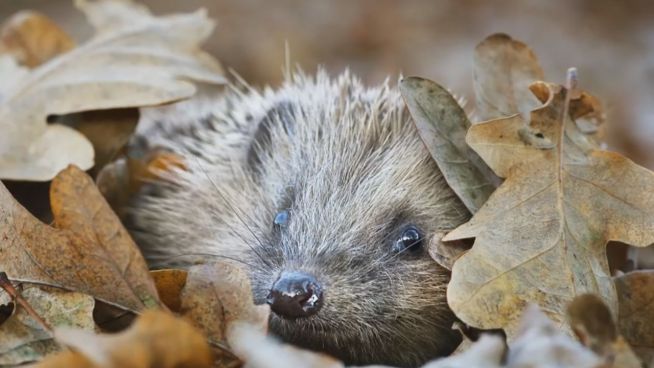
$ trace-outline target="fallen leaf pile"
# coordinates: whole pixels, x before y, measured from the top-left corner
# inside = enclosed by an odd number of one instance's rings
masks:
[[[0,56],[0,126],[3,132],[0,138],[0,179],[49,180],[69,164],[75,164],[84,170],[93,166],[94,153],[91,143],[79,132],[61,124],[47,124],[47,117],[83,111],[148,106],[166,103],[190,97],[196,92],[196,87],[189,81],[196,81],[220,84],[224,82],[220,65],[197,47],[213,30],[213,22],[208,19],[204,11],[161,17],[152,16],[146,8],[127,1],[76,1],[77,6],[84,12],[97,32],[93,38],[75,48],[59,53],[55,51],[47,53],[52,58],[29,70],[19,65],[11,55],[28,54],[20,60],[27,65],[34,65],[31,54],[40,48],[39,38],[61,33],[56,26],[34,13],[19,14],[5,26],[3,41],[9,52]],[[12,34],[28,32],[35,41],[17,45]]]
[[[133,136],[141,108],[191,98],[199,83],[224,84],[220,64],[198,47],[214,27],[203,11],[159,17],[129,0],[79,0],[75,2],[95,29],[95,37],[78,45],[45,15],[25,10],[6,21],[0,34],[0,179],[49,182],[49,213],[38,218],[17,201],[4,184],[0,183],[0,367],[30,364],[34,367],[252,367],[344,367],[343,363],[326,355],[297,348],[268,336],[269,306],[254,306],[247,270],[228,262],[198,264],[187,268],[150,271],[138,248],[119,220],[125,205],[147,180],[161,180],[161,172],[186,169],[182,158],[170,152],[156,151],[129,155],[124,146]],[[453,367],[546,367],[631,368],[654,363],[654,271],[641,270],[611,277],[605,247],[609,240],[642,247],[654,242],[654,174],[617,154],[600,150],[603,110],[598,99],[578,88],[576,75],[571,73],[566,86],[546,82],[535,54],[524,44],[505,35],[492,35],[475,49],[474,78],[477,123],[473,123],[448,90],[429,80],[414,77],[404,79],[399,87],[424,143],[449,184],[474,217],[450,233],[430,239],[429,252],[436,261],[453,272],[447,293],[449,304],[467,330],[504,330],[507,336],[483,332],[464,342],[453,355],[427,363],[424,368]]]

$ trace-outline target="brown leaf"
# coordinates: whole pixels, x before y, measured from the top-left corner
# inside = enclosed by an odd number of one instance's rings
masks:
[[[108,335],[96,335],[86,331],[71,329],[60,329],[55,332],[56,339],[76,352],[65,352],[48,358],[33,366],[38,368],[55,367],[62,367],[79,368],[83,367],[142,368],[211,367],[212,361],[211,351],[205,341],[204,336],[187,322],[166,312],[155,310],[148,310],[143,313],[128,330],[118,334]]]
[[[566,305],[578,294],[596,293],[606,301],[613,313],[617,313],[617,294],[610,278],[605,249],[607,241],[615,240],[637,246],[646,246],[654,241],[654,174],[616,153],[581,148],[571,137],[580,136],[564,110],[566,90],[559,86],[537,83],[534,89],[549,91],[547,103],[533,111],[528,126],[518,115],[472,126],[466,140],[497,174],[507,179],[469,222],[445,236],[444,241],[475,237],[474,247],[455,262],[448,290],[448,302],[458,317],[468,324],[482,329],[505,328],[510,336],[514,334],[519,313],[529,301],[538,303],[556,323],[563,325]],[[578,102],[571,99],[570,106]]]
[[[127,158],[121,157],[104,166],[98,173],[96,177],[96,184],[99,190],[117,216],[123,220],[125,214],[124,212],[132,197],[133,193],[131,189],[133,185],[133,177],[130,173]]]
[[[573,89],[569,91],[570,96],[569,115],[575,124],[568,124],[565,128],[567,137],[570,141],[567,148],[571,151],[578,150],[578,154],[586,154],[593,150],[600,149],[600,145],[599,140],[603,132],[600,128],[604,120],[604,111],[598,99],[585,91],[579,90],[573,86]],[[548,84],[544,83],[536,83],[529,87],[538,100],[546,104],[551,95]],[[568,72],[572,78],[575,78],[572,82],[576,83],[576,68],[571,68]]]
[[[474,87],[476,98],[476,113],[481,120],[488,120],[510,116],[520,113],[524,116],[528,116],[530,111],[539,106],[538,101],[528,92],[528,88],[531,83],[544,79],[543,72],[536,56],[527,45],[504,34],[495,34],[488,37],[475,48],[474,59]]]
[[[654,364],[654,270],[644,270],[640,271],[631,272],[615,278],[615,282],[618,293],[619,306],[618,329],[642,361],[648,364]]]
[[[139,117],[138,109],[132,108],[126,109],[115,109],[85,112],[67,115],[60,118],[55,122],[65,124],[74,128],[81,133],[90,141],[93,146],[95,154],[95,159],[94,172],[98,172],[106,165],[114,159],[127,143],[135,130]]]
[[[634,368],[641,368],[641,363],[624,339],[618,333],[611,312],[608,308],[598,296],[591,294],[584,294],[576,297],[567,308],[570,325],[581,342],[605,360],[607,367]]]
[[[3,256],[0,260],[0,267],[14,280],[47,284],[85,293],[111,304],[135,311],[159,305],[156,289],[149,275],[145,261],[129,235],[88,176],[76,167],[72,166],[61,172],[53,181],[51,188],[51,201],[55,222],[54,228],[40,222],[32,216],[14,200],[4,186],[0,185],[0,220],[4,224],[0,229],[0,252]]]
[[[0,54],[7,53],[14,57],[19,63],[30,68],[35,67],[45,62],[58,55],[68,51],[74,48],[75,44],[71,37],[46,16],[38,12],[26,10],[15,14],[7,20],[0,31]]]
[[[129,202],[131,197],[139,191],[144,184],[150,181],[163,179],[165,173],[177,169],[185,169],[185,165],[181,156],[171,152],[154,150],[149,152],[143,157],[134,157],[120,158],[104,167],[99,173],[96,179],[98,187],[101,192],[116,213],[122,218],[124,214],[124,211]]]
[[[42,324],[36,320],[21,305],[17,305],[13,313],[4,323],[0,324],[0,366],[13,365],[42,359],[45,355],[59,350],[59,346],[53,339],[51,331],[46,330]],[[95,327],[92,316],[94,300],[91,296],[76,292],[72,292],[50,287],[27,284],[21,288],[21,294],[38,315],[52,327],[73,327],[92,331]],[[0,304],[4,304],[2,299],[7,296],[0,289]]]
[[[182,306],[181,293],[187,281],[188,272],[186,270],[172,269],[164,269],[160,270],[149,271],[154,281],[161,300],[171,311],[179,312]]]

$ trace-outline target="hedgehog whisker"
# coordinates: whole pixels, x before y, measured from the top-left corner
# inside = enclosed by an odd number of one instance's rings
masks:
[[[178,258],[194,256],[201,256],[206,257],[206,256],[218,258],[222,258],[237,262],[246,265],[246,266],[254,268],[254,265],[243,260],[238,258],[222,255],[210,253],[198,252],[190,252],[188,253],[181,253],[167,256],[162,258],[163,261],[170,261]]]
[[[239,213],[236,209],[228,200],[214,181],[210,176],[201,163],[197,157],[194,157],[197,163],[200,168],[212,185],[217,193],[238,219],[251,234],[262,248],[265,248],[261,241],[247,223],[243,219]],[[249,242],[245,241],[248,247],[260,258],[263,263],[269,267],[273,267]]]
[[[227,226],[238,239],[245,243],[249,245],[249,239],[247,239],[237,231],[233,231],[236,230],[230,223],[225,223]],[[256,263],[257,264],[246,264],[253,270],[261,271],[265,271],[265,270],[260,264]],[[211,207],[210,208],[211,213],[215,215],[219,215],[219,214],[215,208]],[[230,258],[230,256],[219,255],[215,255],[225,258]],[[256,255],[260,258],[262,257],[261,256],[255,252],[255,256]],[[242,261],[242,258],[239,258],[243,264],[246,261]],[[236,257],[231,257],[234,258]]]

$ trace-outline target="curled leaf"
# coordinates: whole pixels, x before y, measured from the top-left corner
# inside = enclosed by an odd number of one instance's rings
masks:
[[[447,182],[471,213],[475,213],[486,201],[499,182],[497,177],[493,174],[479,157],[465,142],[465,135],[470,124],[464,111],[446,89],[429,80],[413,77],[402,79],[400,89],[410,111],[421,138],[443,174]]]

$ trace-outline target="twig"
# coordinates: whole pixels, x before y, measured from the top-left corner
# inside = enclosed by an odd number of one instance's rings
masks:
[[[0,287],[6,291],[16,302],[26,310],[28,314],[44,327],[47,330],[52,333],[53,329],[31,306],[22,296],[18,290],[14,287],[5,272],[0,272]]]

